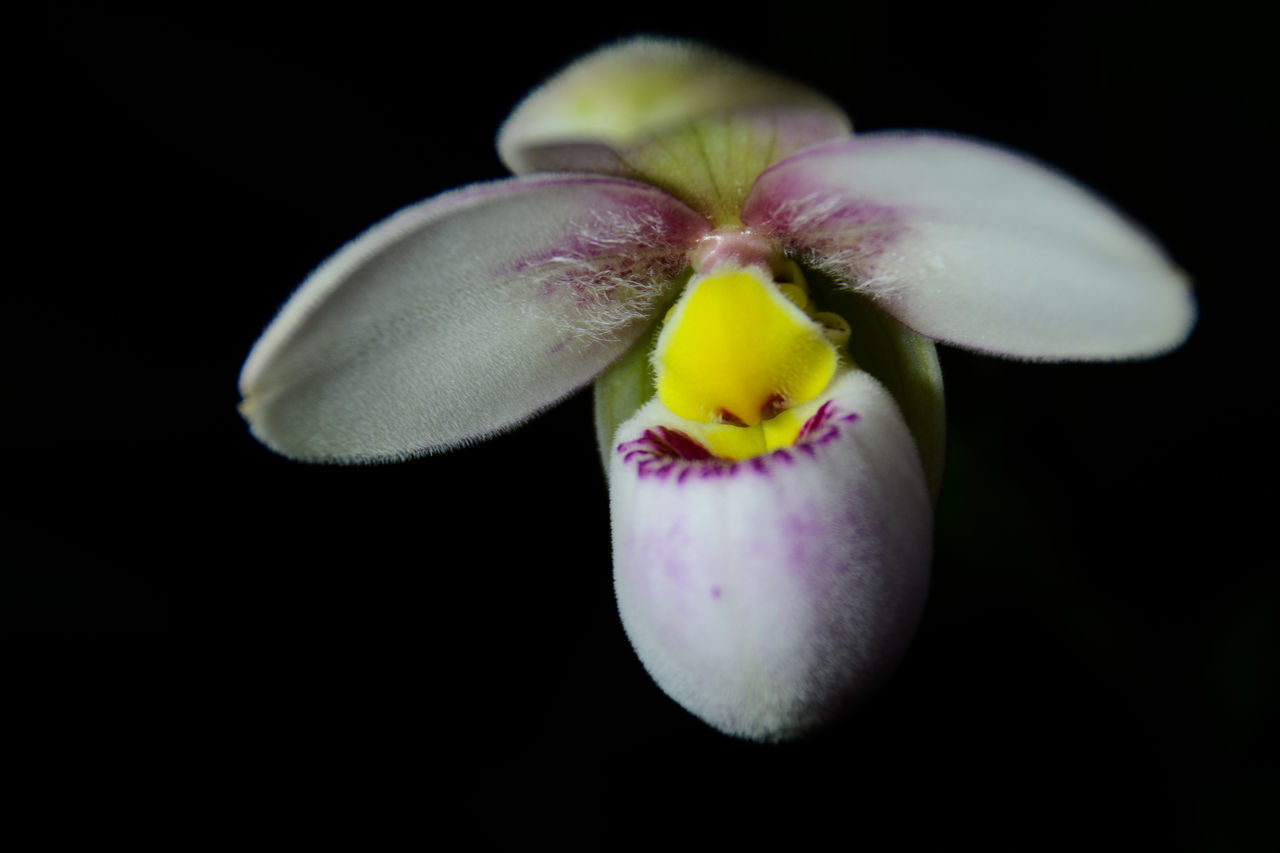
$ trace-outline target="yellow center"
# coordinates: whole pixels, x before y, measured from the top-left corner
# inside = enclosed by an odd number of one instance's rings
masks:
[[[697,435],[716,455],[737,460],[793,443],[804,421],[798,412],[788,411],[817,397],[829,384],[838,366],[838,352],[823,328],[796,303],[806,304],[802,288],[782,284],[795,293],[785,293],[764,268],[720,266],[709,275],[694,278],[670,314],[659,337],[653,355],[659,400],[675,415],[700,424]]]

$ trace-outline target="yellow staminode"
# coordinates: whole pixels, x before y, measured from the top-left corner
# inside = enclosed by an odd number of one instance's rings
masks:
[[[694,278],[666,321],[653,354],[659,400],[674,414],[693,421],[753,426],[817,396],[827,387],[837,368],[838,353],[821,326],[782,292],[765,269],[721,266],[709,275]],[[784,419],[758,436],[725,436],[726,445],[761,444],[755,454],[793,441],[796,430]],[[737,458],[755,453],[733,452],[722,454]],[[780,433],[772,441],[766,437],[769,432]]]

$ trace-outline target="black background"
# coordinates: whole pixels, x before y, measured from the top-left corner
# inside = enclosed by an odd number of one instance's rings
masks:
[[[1237,193],[1255,191],[1257,125],[1231,41],[1248,23],[1048,5],[1012,17],[969,5],[855,4],[835,15],[821,4],[789,2],[760,15],[657,5],[589,10],[460,8],[456,20],[374,3],[329,11],[145,13],[56,4],[33,33],[39,56],[19,86],[21,165],[38,183],[14,250],[37,264],[10,272],[12,494],[0,616],[10,630],[12,704],[32,712],[15,734],[35,755],[30,801],[51,808],[48,831],[88,825],[112,833],[267,839],[379,845],[461,830],[473,838],[611,848],[626,840],[834,840],[868,848],[967,841],[1006,850],[1070,843],[1151,849],[1253,849],[1273,832],[1276,608],[1272,553],[1256,551],[1274,510],[1261,309],[1245,299],[1268,288]],[[530,87],[599,42],[640,31],[697,37],[809,83],[841,102],[861,129],[936,128],[999,141],[1055,165],[1105,194],[1158,236],[1197,282],[1201,322],[1187,346],[1160,361],[1107,365],[1026,365],[943,351],[950,425],[948,471],[938,514],[934,587],[915,646],[880,695],[833,730],[806,742],[764,748],[719,736],[661,695],[627,645],[612,602],[606,493],[585,392],[515,432],[455,453],[391,467],[307,467],[278,458],[253,442],[235,411],[237,371],[251,344],[295,285],[340,244],[397,208],[458,185],[503,175],[491,142],[501,120]]]

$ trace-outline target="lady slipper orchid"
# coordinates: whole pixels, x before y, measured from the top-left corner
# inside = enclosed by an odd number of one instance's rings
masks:
[[[519,105],[498,136],[499,153],[518,177],[449,192],[399,212],[349,243],[307,279],[257,342],[241,371],[242,411],[257,438],[280,453],[303,460],[379,461],[441,451],[512,427],[595,379],[597,431],[609,478],[617,601],[625,631],[657,685],[685,707],[725,733],[763,741],[798,736],[828,721],[876,685],[904,653],[922,609],[930,567],[932,512],[943,452],[942,386],[933,340],[1023,360],[1111,359],[1154,355],[1179,345],[1194,324],[1194,302],[1184,277],[1151,241],[1098,198],[1022,156],[964,139],[917,133],[852,134],[846,116],[822,96],[696,45],[638,38],[591,54],[559,74]]]

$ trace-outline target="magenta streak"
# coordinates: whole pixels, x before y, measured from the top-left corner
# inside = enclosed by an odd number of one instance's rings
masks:
[[[715,458],[710,451],[685,433],[662,426],[658,426],[656,431],[648,429],[640,441],[648,444],[650,451],[658,455],[686,460],[704,460]]]
[[[639,476],[666,479],[674,473],[678,483],[682,483],[696,470],[702,479],[732,476],[747,468],[761,474],[768,474],[773,464],[792,465],[797,459],[797,453],[816,460],[818,447],[838,438],[841,433],[840,424],[857,422],[858,413],[841,413],[829,399],[804,424],[798,434],[796,442],[791,448],[779,448],[771,453],[738,462],[719,457],[686,433],[663,426],[648,429],[637,439],[619,444],[616,449],[626,463],[635,464]]]
[[[706,470],[720,471],[723,463],[727,461],[715,456],[711,451],[683,432],[662,426],[651,429],[647,429],[639,439],[618,445],[617,452],[623,455],[623,462],[636,464],[637,474],[665,479],[677,471],[677,482],[682,482],[694,468],[689,463],[698,463]]]
[[[757,474],[768,474],[773,465],[794,465],[799,458],[818,459],[818,448],[841,437],[841,424],[851,424],[858,420],[858,412],[842,412],[828,399],[804,424],[791,447],[781,447],[771,453],[738,462],[717,456],[689,435],[666,427],[647,429],[634,441],[619,443],[616,451],[622,455],[622,461],[635,465],[637,475],[664,480],[675,474],[676,483],[683,483],[696,471],[701,479],[717,479],[723,476],[734,476],[741,470],[753,470]]]
[[[807,437],[814,432],[827,421],[831,414],[833,409],[832,401],[828,400],[822,404],[818,411],[807,420],[800,430],[797,436],[797,441]]]

